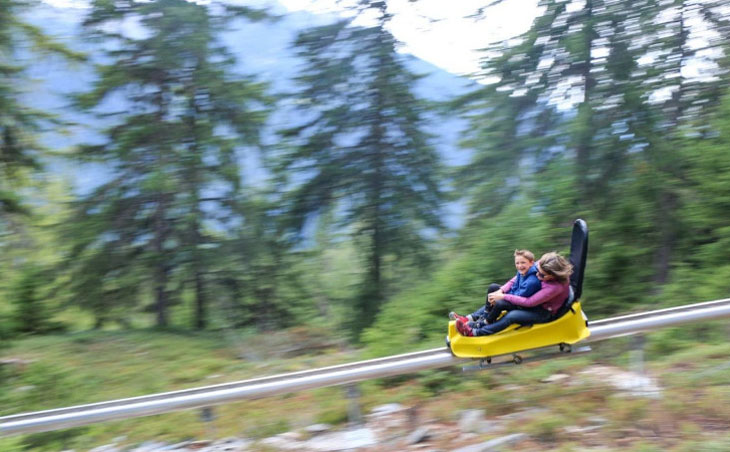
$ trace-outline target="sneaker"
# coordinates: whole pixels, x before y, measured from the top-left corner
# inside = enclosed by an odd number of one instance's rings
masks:
[[[460,319],[456,319],[456,328],[459,333],[464,336],[474,336],[473,330],[472,329],[468,324],[468,322],[465,322]]]
[[[469,319],[468,318],[457,314],[457,313],[453,311],[449,313],[449,319],[452,320],[460,320],[465,323],[469,321]]]

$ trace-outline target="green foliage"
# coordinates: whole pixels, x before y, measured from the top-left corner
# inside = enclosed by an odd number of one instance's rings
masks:
[[[54,185],[53,178],[46,178],[42,172],[49,151],[39,138],[42,132],[61,129],[64,122],[47,113],[30,107],[27,102],[27,92],[22,88],[28,85],[30,78],[26,65],[30,58],[40,58],[52,55],[79,61],[82,57],[52,39],[38,28],[27,23],[25,15],[36,3],[23,0],[6,0],[0,8],[0,265],[3,277],[0,283],[0,315],[3,319],[0,328],[8,332],[14,328],[8,320],[12,317],[12,297],[17,301],[21,298],[30,303],[35,289],[30,288],[32,278],[19,274],[28,265],[48,266],[57,256],[58,248],[43,227],[48,225],[49,204],[59,200],[53,196]],[[29,305],[20,301],[23,319],[19,319],[24,328],[43,330],[39,322],[42,314],[31,320],[35,314]],[[17,292],[22,284],[26,285],[26,292],[22,296]],[[22,283],[17,280],[22,277],[26,280]]]
[[[34,203],[33,214],[22,219],[16,218],[11,221],[12,231],[5,235],[0,234],[0,265],[3,269],[3,277],[0,282],[0,323],[7,333],[44,333],[63,329],[65,321],[61,299],[62,291],[58,289],[58,265],[65,251],[65,244],[58,240],[55,227],[66,219],[70,190],[67,185],[51,177],[39,177],[37,182],[26,188],[25,192],[38,201]]]
[[[730,223],[724,214],[729,205],[730,193],[728,189],[730,169],[730,158],[725,151],[730,141],[730,122],[727,117],[730,112],[730,91],[726,91],[711,119],[707,136],[700,139],[685,139],[682,144],[686,147],[685,156],[688,162],[686,196],[689,202],[682,208],[681,213],[687,220],[691,232],[683,241],[691,253],[683,268],[684,278],[694,277],[704,280],[702,285],[691,284],[684,287],[690,291],[688,295],[694,295],[696,291],[703,291],[695,295],[717,296],[727,292],[728,286],[727,274],[728,268],[721,257],[730,245]],[[712,270],[713,278],[703,278],[703,268]]]
[[[49,401],[61,402],[70,405],[80,401],[78,394],[68,390],[72,388],[80,388],[84,386],[84,381],[78,373],[74,373],[69,368],[41,362],[42,363],[31,363],[9,375],[7,382],[14,390],[5,392],[2,397],[4,414],[8,414],[22,410],[30,411],[48,409]]]
[[[330,403],[324,406],[317,418],[317,422],[334,425],[342,424],[348,420],[348,414],[346,402],[339,402],[335,403]]]
[[[676,449],[677,452],[720,452],[728,450],[730,446],[730,438],[726,434],[724,438],[720,438],[700,441],[694,440],[688,441]]]
[[[665,449],[659,446],[650,444],[642,443],[641,443],[634,446],[630,449],[633,452],[661,452],[665,450]]]
[[[424,389],[424,396],[437,396],[445,392],[452,391],[460,386],[464,372],[457,368],[455,369],[439,369],[421,372],[417,381]]]
[[[292,428],[286,420],[281,419],[273,422],[264,422],[249,429],[246,433],[252,437],[259,439],[277,435],[288,431]]]
[[[43,289],[48,283],[47,276],[43,270],[33,267],[29,267],[24,270],[15,288],[15,292],[12,301],[15,307],[14,318],[14,330],[21,333],[30,333],[35,334],[48,332],[50,329],[50,322],[51,312],[44,302]]]
[[[648,344],[648,352],[650,356],[662,356],[671,354],[675,354],[683,350],[690,353],[696,346],[698,342],[706,345],[717,344],[722,344],[726,342],[728,333],[727,326],[721,322],[704,322],[702,323],[688,325],[682,328],[671,328],[662,330],[651,334]]]
[[[650,400],[638,398],[614,397],[608,399],[607,404],[609,408],[615,415],[613,420],[614,424],[613,426],[615,430],[619,430],[623,428],[630,428],[635,427],[638,421],[646,416],[650,406],[651,402]]]
[[[547,415],[545,416],[539,416],[538,419],[531,421],[523,425],[524,431],[528,434],[543,442],[551,443],[556,441],[559,437],[564,427],[573,421],[559,416],[551,415]]]

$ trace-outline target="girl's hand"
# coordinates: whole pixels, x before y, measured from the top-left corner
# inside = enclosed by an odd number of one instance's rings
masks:
[[[504,299],[505,295],[501,290],[489,294],[489,300],[491,304],[493,304],[497,301],[500,301]]]

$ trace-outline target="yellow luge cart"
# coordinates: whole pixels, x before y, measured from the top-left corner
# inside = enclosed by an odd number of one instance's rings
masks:
[[[486,336],[469,337],[463,336],[456,330],[455,321],[450,321],[448,327],[447,345],[455,356],[466,358],[485,358],[555,345],[559,345],[562,350],[568,345],[577,343],[590,335],[587,319],[581,308],[580,298],[587,254],[588,232],[586,223],[580,219],[574,222],[571,240],[570,260],[574,267],[574,271],[571,277],[571,294],[553,321],[531,325],[512,325],[498,333]]]

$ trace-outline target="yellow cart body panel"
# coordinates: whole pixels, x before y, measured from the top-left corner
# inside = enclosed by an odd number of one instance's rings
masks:
[[[586,316],[582,312],[580,302],[575,302],[570,310],[561,317],[548,323],[544,323],[521,327],[517,325],[510,325],[507,329],[492,335],[471,337],[463,336],[456,330],[455,321],[450,321],[448,328],[448,343],[453,354],[458,357],[469,358],[483,358],[565,343],[573,344],[589,337],[590,332],[587,326]]]

